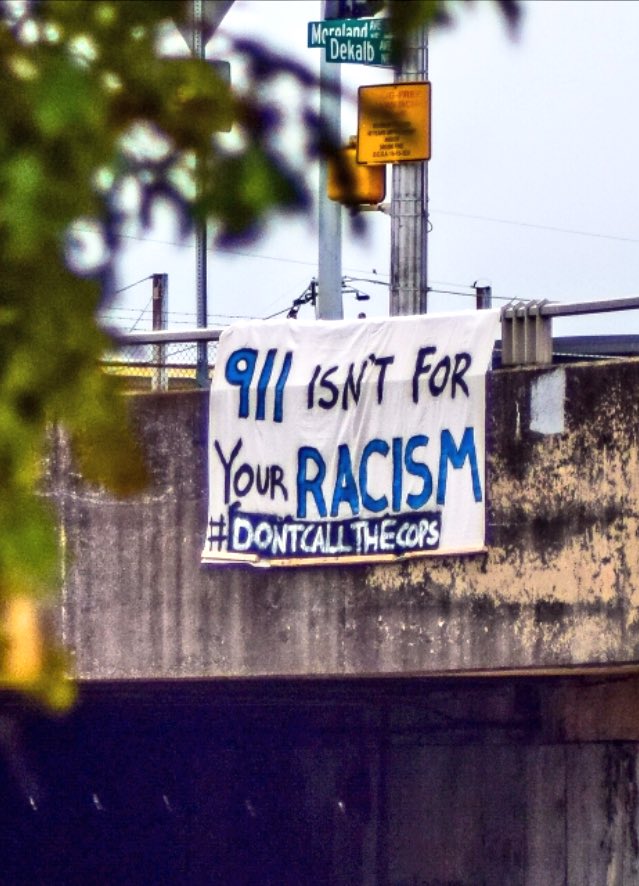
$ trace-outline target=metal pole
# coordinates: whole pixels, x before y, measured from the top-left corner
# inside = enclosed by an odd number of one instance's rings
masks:
[[[476,281],[473,285],[476,292],[476,306],[478,310],[489,309],[492,307],[492,288],[490,285],[479,282],[481,281]]]
[[[327,198],[328,162],[321,158],[320,163],[318,235],[319,239],[318,270],[319,281],[316,314],[317,319],[343,319],[341,275],[341,205]],[[341,99],[340,95],[341,75],[341,67],[339,63],[328,63],[323,52],[320,62],[320,117],[336,142],[340,145],[341,127]],[[332,0],[324,0],[323,15],[325,19],[339,17],[338,5]]]
[[[168,317],[168,274],[153,274],[152,279],[152,326],[153,330],[166,330]],[[168,389],[168,378],[166,366],[166,344],[153,344],[153,363],[152,390],[160,390],[164,391]]]
[[[207,228],[206,219],[196,222],[195,238],[196,282],[197,328],[206,328],[208,324],[207,287]],[[191,50],[194,57],[201,60],[205,60],[204,13],[204,0],[193,0],[193,19],[192,42]],[[197,353],[196,379],[198,387],[206,387],[208,383],[208,348],[206,342],[197,342]],[[199,180],[199,170],[195,172]]]
[[[401,315],[427,313],[427,295],[428,167],[427,161],[393,164],[391,208],[391,262],[390,315]],[[426,30],[422,29],[414,35],[401,68],[395,72],[395,81],[423,81],[428,79],[428,51]]]

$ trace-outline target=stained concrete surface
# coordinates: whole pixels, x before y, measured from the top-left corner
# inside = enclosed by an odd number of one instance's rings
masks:
[[[475,555],[424,558],[385,565],[308,567],[260,570],[245,566],[203,567],[200,563],[207,509],[206,455],[208,400],[206,392],[131,395],[132,414],[147,453],[152,483],[142,495],[121,501],[83,483],[75,470],[62,432],[55,432],[47,472],[47,492],[58,509],[62,544],[70,553],[59,614],[62,635],[75,656],[77,672],[84,679],[352,675],[402,675],[512,669],[544,669],[627,663],[639,659],[639,485],[637,433],[639,414],[639,360],[624,360],[542,369],[500,370],[489,374],[487,428],[487,550]]]

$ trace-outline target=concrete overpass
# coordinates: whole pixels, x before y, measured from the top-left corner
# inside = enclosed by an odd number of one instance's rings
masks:
[[[137,883],[158,875],[157,850],[163,846],[163,882],[386,884],[573,886],[639,883],[639,716],[639,443],[639,360],[497,370],[488,376],[488,532],[485,552],[461,557],[427,558],[387,565],[262,570],[239,566],[203,567],[199,564],[206,519],[207,394],[201,392],[130,395],[132,412],[147,453],[152,480],[144,495],[122,502],[82,483],[61,432],[56,434],[48,467],[47,493],[58,510],[61,537],[70,554],[58,620],[84,689],[84,702],[66,727],[71,747],[89,746],[110,776],[102,783],[95,762],[73,802],[97,810],[94,794],[114,830],[100,831],[98,861],[91,862],[83,830],[74,867],[64,864],[47,841],[51,870],[62,871],[60,882],[128,882],[114,858],[137,840]],[[186,795],[183,831],[172,816],[150,833],[139,798],[177,808],[172,791]],[[107,799],[114,784],[127,779],[133,794]],[[52,772],[62,764],[51,750],[41,767]],[[253,854],[228,848],[249,843]]]
[[[62,433],[56,436],[49,466],[48,491],[59,512],[61,536],[72,557],[64,582],[60,629],[75,657],[78,675],[86,680],[288,676],[398,676],[533,670],[537,672],[629,664],[639,659],[639,484],[637,448],[639,360],[626,360],[491,372],[488,384],[487,472],[488,524],[486,552],[462,557],[428,558],[390,565],[258,570],[243,566],[203,567],[199,564],[206,523],[206,453],[208,402],[205,392],[131,395],[132,413],[146,451],[152,479],[149,489],[137,498],[122,501],[84,485],[74,470]]]

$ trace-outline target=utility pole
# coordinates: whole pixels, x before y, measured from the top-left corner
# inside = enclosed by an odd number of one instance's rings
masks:
[[[177,24],[194,58],[205,61],[207,43],[232,5],[235,0],[192,0],[190,21],[186,24]],[[196,223],[195,234],[196,285],[196,311],[198,328],[208,327],[207,248],[207,229],[206,220]],[[199,387],[206,387],[208,383],[208,351],[206,342],[197,342],[197,355],[196,378]],[[200,170],[195,169],[199,180]]]
[[[476,294],[476,308],[479,310],[492,308],[492,287],[487,283],[478,280],[473,284]]]
[[[391,257],[390,314],[394,316],[427,313],[427,292],[428,168],[427,160],[409,163],[394,163],[392,175],[391,217]],[[400,69],[396,70],[395,81],[426,81],[428,77],[428,50],[426,29],[420,29],[412,37],[404,60]]]
[[[319,280],[316,313],[317,319],[343,319],[343,309],[341,285],[342,269],[341,264],[342,254],[341,205],[327,197],[328,173],[328,161],[321,157],[320,162],[318,237],[319,241],[318,264],[318,276]],[[323,52],[320,62],[320,117],[323,125],[328,131],[332,140],[339,145],[341,134],[341,65],[327,62]],[[323,19],[339,18],[340,6],[338,0],[324,0],[323,11]]]
[[[207,228],[206,219],[196,222],[195,235],[196,286],[196,294],[197,328],[206,328],[208,324],[207,250],[206,244],[207,236]],[[204,11],[203,0],[193,0],[193,12],[192,53],[194,57],[201,60],[205,60],[204,17]],[[208,342],[197,342],[196,384],[200,387],[205,387],[208,381]],[[196,174],[200,177],[200,169],[196,169]],[[198,180],[197,188],[201,188]]]
[[[168,311],[168,273],[152,274],[152,330],[163,330],[167,329]],[[160,390],[164,391],[168,389],[168,376],[166,366],[166,344],[153,344],[153,363],[152,390]]]

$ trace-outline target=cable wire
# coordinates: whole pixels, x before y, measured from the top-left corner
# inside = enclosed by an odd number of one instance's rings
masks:
[[[132,326],[129,331],[133,332],[144,315],[151,305],[153,297],[151,297],[144,308],[142,310]]]
[[[494,223],[524,227],[560,233],[624,242],[635,243],[639,243],[639,238],[626,237],[590,232],[574,229],[567,229],[559,227],[520,221],[453,211],[431,209],[433,213],[490,222]]]
[[[152,279],[152,275],[148,275],[135,282],[114,291],[113,295],[116,295],[129,289],[134,287],[147,280]]]
[[[272,319],[285,313],[289,314],[290,313],[304,304],[310,303],[314,303],[315,297],[315,292],[312,280],[299,296],[293,300],[292,304],[289,305],[281,310],[262,318],[264,320]]]
[[[259,254],[211,246],[206,251],[217,256],[224,255],[236,256],[240,257],[302,265],[309,267],[317,267],[317,260],[312,261]],[[183,242],[122,233],[121,238],[146,243],[194,249],[194,242]],[[97,230],[73,225],[71,229],[79,233],[87,233],[98,234]],[[367,273],[362,269],[351,269],[358,273]],[[142,279],[150,279],[152,275],[148,277]],[[386,272],[382,273],[387,276]]]

